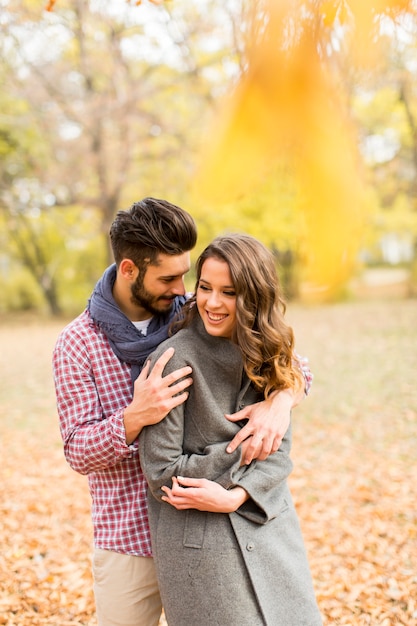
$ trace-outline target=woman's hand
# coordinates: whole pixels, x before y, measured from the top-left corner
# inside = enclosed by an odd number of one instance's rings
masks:
[[[165,495],[161,497],[163,501],[168,503],[178,510],[189,509],[219,513],[229,513],[237,510],[249,497],[246,491],[242,488],[237,486],[229,490],[227,490],[217,483],[206,479],[200,479],[181,477],[172,477],[172,489],[165,486],[161,488]]]

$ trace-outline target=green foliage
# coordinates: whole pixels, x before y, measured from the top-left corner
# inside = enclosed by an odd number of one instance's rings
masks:
[[[409,35],[417,33],[416,18],[410,15],[407,22],[408,35],[403,37],[401,22],[396,25],[397,31],[393,28],[391,37],[385,36],[377,71],[370,73],[357,73],[352,107],[361,135],[361,148],[366,168],[365,173],[370,190],[374,197],[374,209],[368,231],[368,245],[366,257],[370,263],[386,263],[382,242],[391,237],[406,249],[412,249],[417,241],[417,130],[417,119],[415,69],[417,58],[416,38]]]
[[[85,307],[95,284],[105,267],[106,263],[104,251],[103,238],[98,235],[86,240],[83,248],[72,248],[72,246],[66,246],[66,250],[67,254],[62,258],[62,264],[58,273],[59,277],[59,296],[62,308],[67,313],[76,314],[82,311]]]
[[[3,279],[7,294],[3,302],[3,306],[10,309],[21,308],[49,309],[53,313],[67,312],[74,313],[83,309],[90,294],[95,282],[105,266],[105,249],[102,236],[98,234],[99,226],[99,217],[96,211],[73,207],[64,210],[58,207],[51,207],[40,211],[26,212],[20,215],[2,217],[8,223],[8,236],[3,229],[3,266],[9,267],[12,276],[17,275],[21,277],[16,283],[15,294],[13,289],[14,281],[9,280],[7,271]],[[26,265],[22,269],[22,258]]]
[[[64,209],[54,208],[52,225],[55,237],[54,256],[53,266],[54,270],[54,277],[57,283],[57,295],[63,311],[73,314],[79,312],[84,308],[96,281],[102,272],[106,264],[104,239],[99,232],[100,217],[98,211],[76,206]]]
[[[217,235],[228,232],[244,232],[257,238],[273,251],[277,260],[278,271],[288,297],[297,295],[298,273],[301,260],[300,241],[300,235],[302,228],[300,217],[295,209],[295,193],[291,176],[287,167],[282,163],[280,168],[275,168],[257,189],[256,194],[248,195],[231,203],[223,204],[218,210],[213,211],[210,206],[204,205],[195,208],[194,214],[197,220],[199,236],[197,253],[199,252]]]
[[[4,262],[0,272],[0,289],[2,296],[0,300],[0,312],[5,313],[23,311],[42,311],[46,309],[44,299],[38,284],[26,269],[13,264],[13,268],[8,269]]]
[[[228,93],[247,62],[245,47],[249,33],[244,17],[262,9],[264,2],[225,3],[219,0],[191,3],[184,0],[146,8],[121,3],[118,11],[113,3],[77,3],[61,0],[52,14],[44,13],[33,0],[18,0],[4,4],[0,36],[0,81],[4,88],[0,95],[0,267],[7,266],[13,281],[2,275],[5,297],[1,306],[33,306],[75,312],[83,307],[95,281],[109,261],[106,252],[107,231],[116,211],[145,196],[165,197],[189,210],[198,224],[199,240],[193,259],[217,233],[242,230],[259,238],[276,253],[280,271],[288,293],[296,294],[299,271],[303,263],[304,225],[295,207],[292,168],[282,163],[253,195],[222,206],[214,212],[202,199],[198,204],[186,198],[196,171],[197,158],[213,107],[221,96]],[[399,36],[400,21],[384,34],[378,66],[368,73],[355,70],[342,27],[330,32],[336,22],[345,24],[339,0],[321,4],[321,22],[311,10],[307,21],[321,26],[316,33],[324,62],[329,61],[340,79],[341,91],[349,95],[349,116],[355,120],[361,145],[371,213],[365,245],[371,258],[381,260],[380,239],[388,231],[417,238],[416,212],[417,200],[417,98],[415,74],[417,55],[416,37]],[[410,15],[406,25],[412,35],[417,34],[416,18]],[[195,282],[191,272],[186,284],[191,290]]]

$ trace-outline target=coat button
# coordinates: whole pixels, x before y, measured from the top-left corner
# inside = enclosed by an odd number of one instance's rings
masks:
[[[253,551],[255,549],[255,545],[252,543],[248,543],[246,547],[247,551]]]

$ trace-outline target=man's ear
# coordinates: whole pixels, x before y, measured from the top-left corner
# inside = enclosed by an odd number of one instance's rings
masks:
[[[131,259],[126,258],[121,261],[119,265],[119,272],[122,277],[126,280],[134,282],[135,281],[139,271],[137,267]]]

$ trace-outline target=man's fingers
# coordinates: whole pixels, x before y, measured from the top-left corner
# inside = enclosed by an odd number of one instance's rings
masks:
[[[159,376],[161,376],[164,369],[169,360],[171,359],[174,353],[174,348],[170,347],[159,357],[154,366],[152,372]]]
[[[249,423],[242,428],[238,432],[234,437],[227,447],[226,452],[230,453],[234,452],[240,444],[252,434],[252,430]],[[235,416],[229,416],[233,418]]]
[[[244,459],[245,464],[249,464],[254,459],[261,461],[266,459],[271,454],[277,451],[281,443],[282,439],[282,435],[272,435],[261,438],[255,434],[251,438],[251,440],[247,447]],[[227,448],[227,453],[233,453],[240,444],[253,434],[253,430],[249,422],[238,432],[229,444]]]
[[[174,348],[168,348],[159,358],[155,363],[152,369],[151,376],[155,377],[162,376],[165,366],[172,357],[174,353]],[[188,376],[192,371],[191,367],[187,366],[168,374],[164,377],[166,381],[170,384],[183,377],[184,376]]]
[[[188,366],[178,369],[165,376],[162,376],[165,366],[172,357],[174,353],[174,348],[170,347],[156,361],[148,378],[151,382],[162,378],[165,387],[172,387],[172,393],[173,395],[182,391],[192,383],[192,379],[185,378],[192,373],[192,368]],[[142,380],[146,379],[149,371],[150,364],[147,362],[139,377]]]
[[[151,375],[156,377],[157,376],[161,376],[166,365],[172,357],[174,353],[174,348],[170,347],[161,355],[155,363],[152,370]],[[193,370],[187,366],[168,375],[165,378],[171,377],[171,382],[177,379],[182,376],[189,374]]]
[[[272,451],[272,452],[276,453],[279,448],[282,442],[283,436],[285,435],[281,435],[279,434],[277,435],[276,435],[273,442]]]
[[[236,422],[247,418],[250,413],[250,406],[248,406],[233,414],[225,414],[225,416],[229,421]]]
[[[185,378],[192,373],[192,368],[188,366],[184,367],[174,371],[167,375],[162,377],[158,372],[155,372],[155,366],[149,376],[149,380],[162,380],[165,387],[170,387],[179,381],[178,385],[182,385],[183,381],[181,379]],[[188,382],[183,387],[179,387],[177,391],[180,391],[185,387],[192,383],[192,379],[188,379]]]
[[[244,464],[250,464],[252,460],[256,459],[260,461],[266,460],[270,455],[278,450],[281,440],[280,436],[271,436],[260,439],[253,435],[251,442],[247,447],[244,459]]]
[[[251,436],[250,442],[246,448],[244,458],[244,464],[250,464],[253,459],[257,458],[261,460],[260,456],[262,453],[262,448],[263,440],[255,436]]]
[[[164,381],[168,383],[169,391],[173,396],[181,392],[188,387],[193,383],[193,378],[183,378],[184,374],[182,374],[178,377],[182,379],[174,384],[169,384],[168,376],[163,379]],[[172,374],[174,374],[177,372],[182,372],[182,370],[178,370]]]
[[[180,394],[173,396],[169,403],[169,405],[168,412],[172,410],[174,408],[180,405],[185,402],[188,398],[188,392],[185,392]]]
[[[137,380],[140,381],[146,380],[147,377],[149,372],[150,366],[150,361],[148,360],[145,365],[140,372],[139,376],[138,376]]]

